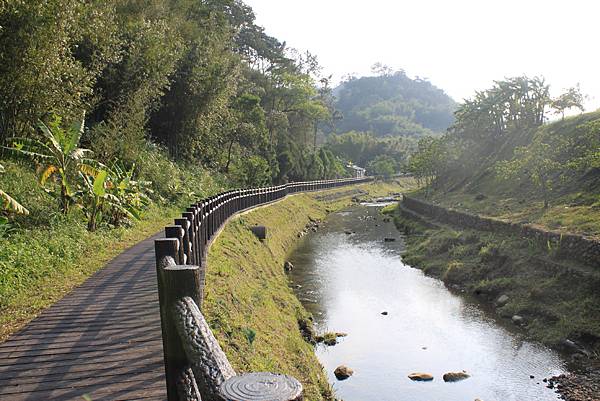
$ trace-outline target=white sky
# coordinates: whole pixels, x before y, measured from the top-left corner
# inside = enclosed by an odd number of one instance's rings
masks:
[[[458,101],[473,95],[474,91],[489,88],[494,80],[522,74],[544,76],[549,84],[553,95],[579,82],[583,92],[591,98],[586,103],[587,112],[600,108],[600,0],[407,0],[366,0],[244,0],[255,12],[258,24],[264,26],[267,33],[287,42],[288,46],[316,54],[327,75],[332,74],[336,82],[346,74],[369,75],[371,65],[379,61],[395,69],[403,68],[410,77],[418,76],[427,78]]]

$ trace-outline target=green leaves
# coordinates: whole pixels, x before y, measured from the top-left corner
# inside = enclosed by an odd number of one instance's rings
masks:
[[[255,340],[256,336],[256,331],[250,328],[243,328],[241,329],[242,333],[250,345],[252,345]]]
[[[104,170],[101,170],[96,176],[93,183],[93,191],[94,195],[98,197],[102,197],[106,194],[105,183],[108,176],[108,172]]]
[[[84,128],[84,118],[73,124],[66,132],[62,126],[62,118],[53,113],[48,124],[38,120],[38,126],[39,138],[14,138],[8,139],[12,146],[6,148],[12,153],[26,158],[42,166],[39,182],[44,187],[49,180],[58,183],[60,191],[58,196],[61,210],[66,214],[74,196],[73,188],[79,170],[86,174],[96,176],[97,168],[101,164],[90,159],[85,159],[85,155],[92,151],[78,147]],[[51,186],[48,192],[54,192]]]

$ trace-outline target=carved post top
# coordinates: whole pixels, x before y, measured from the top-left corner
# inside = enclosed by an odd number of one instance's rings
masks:
[[[170,265],[175,265],[179,256],[179,250],[180,242],[178,238],[162,238],[155,240],[155,248],[156,262],[158,267],[163,268]]]
[[[302,400],[303,388],[300,382],[291,376],[266,372],[255,372],[240,375],[229,378],[220,386],[220,396],[223,401],[298,401]]]

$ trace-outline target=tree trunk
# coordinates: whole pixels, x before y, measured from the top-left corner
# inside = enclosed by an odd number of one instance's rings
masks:
[[[229,145],[228,150],[227,160],[226,164],[224,168],[224,172],[227,173],[229,172],[229,168],[231,160],[231,155],[232,147],[234,143],[234,141],[232,140]]]
[[[547,187],[546,182],[543,178],[541,181],[541,187],[544,203],[544,204],[543,208],[546,209],[548,208],[549,204]]]
[[[64,215],[68,213],[69,206],[68,202],[67,191],[65,186],[61,184],[61,189],[60,206]]]

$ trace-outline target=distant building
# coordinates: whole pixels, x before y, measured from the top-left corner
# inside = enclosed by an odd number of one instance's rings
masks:
[[[351,163],[348,163],[346,166],[350,171],[355,178],[361,178],[365,176],[366,169],[359,167]]]

